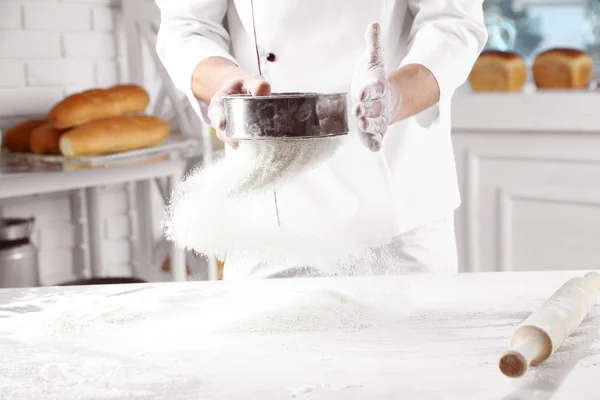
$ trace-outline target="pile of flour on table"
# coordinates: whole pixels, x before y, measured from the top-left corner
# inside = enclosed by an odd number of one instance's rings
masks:
[[[344,138],[332,138],[241,141],[239,148],[224,158],[211,165],[201,167],[191,172],[174,191],[163,220],[167,238],[198,253],[227,260],[229,254],[235,254],[236,259],[247,259],[296,266],[309,266],[336,274],[359,269],[366,271],[381,265],[383,259],[393,259],[394,255],[381,256],[384,250],[373,251],[371,243],[364,243],[364,237],[351,229],[333,229],[328,221],[333,221],[352,200],[344,197],[334,200],[321,193],[304,195],[309,196],[321,196],[320,203],[328,202],[328,209],[321,218],[303,218],[293,214],[286,220],[286,215],[281,216],[281,226],[278,225],[274,193],[294,183],[297,177],[313,172],[319,168],[328,168],[322,164],[334,157],[344,144]],[[283,201],[278,197],[280,211],[286,208],[302,209],[305,203],[309,209],[312,198],[297,199],[288,197]]]

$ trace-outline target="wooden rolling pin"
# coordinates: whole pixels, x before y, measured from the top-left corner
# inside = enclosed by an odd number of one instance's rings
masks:
[[[511,348],[502,355],[499,364],[500,370],[508,377],[519,377],[524,375],[530,365],[536,365],[542,363],[550,357],[567,337],[571,335],[596,303],[600,289],[600,272],[589,272],[585,276],[571,279],[560,288],[537,310],[518,327],[511,337]]]

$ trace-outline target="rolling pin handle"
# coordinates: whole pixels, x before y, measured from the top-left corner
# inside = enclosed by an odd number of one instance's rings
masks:
[[[513,378],[520,377],[524,375],[528,368],[529,363],[524,356],[515,350],[507,350],[502,356],[499,363],[500,370],[507,376]]]
[[[530,365],[536,365],[546,360],[552,354],[552,342],[549,336],[545,332],[538,328],[533,326],[523,326],[514,333],[512,340],[512,347],[504,353],[500,359],[499,366],[502,372],[507,376],[512,378],[516,378],[524,375]]]

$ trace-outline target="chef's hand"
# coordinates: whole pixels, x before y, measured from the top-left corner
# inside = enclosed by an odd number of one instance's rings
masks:
[[[245,75],[228,80],[221,88],[211,99],[208,109],[208,113],[211,123],[217,134],[218,138],[235,149],[239,146],[239,143],[225,136],[226,123],[223,102],[223,97],[228,95],[241,94],[249,94],[253,96],[266,96],[271,94],[271,87],[269,83],[264,80],[261,76]]]
[[[363,144],[372,151],[376,152],[381,149],[381,143],[399,103],[399,96],[396,89],[389,82],[386,75],[383,51],[380,40],[380,26],[376,23],[371,23],[366,30],[366,40],[367,48],[355,71],[351,88],[351,93],[354,104],[354,111],[358,121],[359,135]]]

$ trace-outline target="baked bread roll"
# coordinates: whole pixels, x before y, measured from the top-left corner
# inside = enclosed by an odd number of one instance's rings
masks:
[[[32,131],[30,135],[30,145],[31,151],[37,154],[60,154],[59,143],[60,138],[64,132],[63,130],[58,130],[49,123],[45,123]]]
[[[535,83],[538,88],[547,89],[582,89],[587,87],[592,80],[594,67],[593,60],[589,54],[582,50],[565,48],[553,48],[545,51],[537,55],[533,64],[532,70]]]
[[[517,92],[522,90],[527,78],[527,66],[523,57],[516,53],[492,50],[481,53],[476,62],[469,76],[469,82],[473,91],[478,92]]]
[[[469,75],[469,83],[473,92],[520,92],[523,88],[527,79],[527,65],[524,60],[519,54],[511,52],[494,50],[491,50],[481,53]]]
[[[92,121],[72,129],[61,136],[59,146],[62,154],[69,157],[102,155],[150,147],[158,144],[167,138],[170,133],[168,123],[158,117],[143,115],[137,116],[122,116]]]
[[[140,86],[134,85],[118,85],[111,88],[105,89],[92,89],[77,93],[67,97],[55,105],[49,113],[49,120],[56,129],[67,129],[93,120],[141,112],[148,106],[150,99],[146,90]]]
[[[19,123],[13,126],[6,131],[4,133],[2,137],[2,146],[11,152],[31,152],[30,143],[30,135],[33,130],[47,122],[41,119],[31,119]]]

